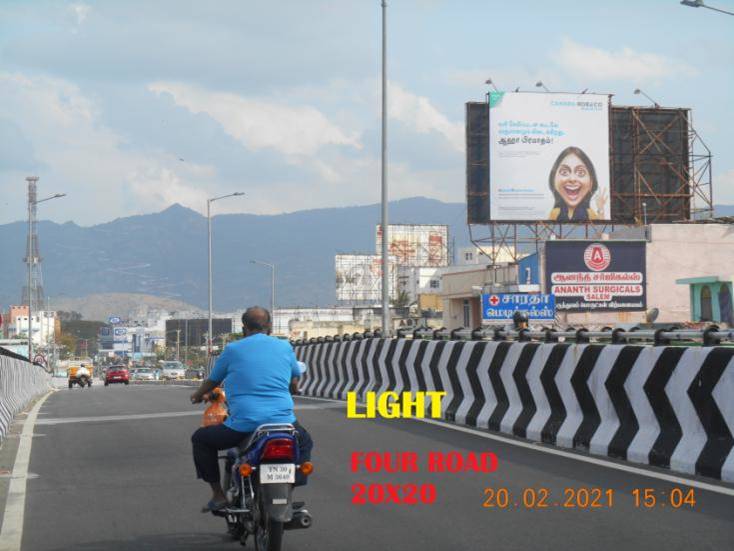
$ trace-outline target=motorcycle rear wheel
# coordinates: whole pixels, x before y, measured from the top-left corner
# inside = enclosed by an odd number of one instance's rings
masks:
[[[271,520],[268,514],[260,506],[259,520],[255,527],[255,531],[253,538],[255,545],[255,551],[281,551],[283,532],[283,523]]]

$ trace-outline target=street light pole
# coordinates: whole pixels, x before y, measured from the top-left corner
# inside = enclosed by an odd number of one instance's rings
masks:
[[[29,363],[33,363],[32,324],[32,267],[36,261],[35,255],[33,253],[32,226],[32,208],[43,202],[63,197],[67,194],[62,193],[58,193],[54,195],[41,200],[32,201],[29,194],[28,205],[28,253],[29,257],[28,268],[28,353],[28,359]]]
[[[211,203],[218,200],[230,197],[239,196],[243,196],[244,192],[237,192],[229,194],[207,199],[207,213],[208,235],[208,323],[207,350],[208,356],[212,356],[212,336],[213,332],[212,328],[213,324],[213,302],[212,279],[212,236],[211,213]]]
[[[682,0],[680,3],[685,6],[698,8],[699,7],[703,7],[711,10],[730,15],[734,15],[734,12],[730,12],[722,9],[706,5],[703,0]]]
[[[27,279],[28,299],[28,359],[29,363],[33,363],[32,329],[32,265],[34,261],[33,251],[32,232],[32,207],[33,203],[30,199],[30,193],[29,191],[28,210],[28,254],[29,258]]]
[[[212,242],[211,219],[211,204],[212,200],[208,198],[207,203],[208,242],[208,325],[207,348],[207,353],[210,357],[212,353],[212,344],[210,336],[212,332],[212,316],[213,304],[212,281]]]
[[[181,330],[180,329],[176,329],[177,336],[176,347],[176,361],[180,361],[180,334]]]
[[[386,1],[382,0],[381,4],[382,10],[382,106],[381,121],[382,125],[381,142],[381,221],[382,243],[381,251],[382,265],[382,334],[385,338],[390,335],[390,313],[389,309],[390,287],[388,253],[388,192],[387,169],[387,85],[386,54],[387,43],[386,38],[386,17],[387,5]]]

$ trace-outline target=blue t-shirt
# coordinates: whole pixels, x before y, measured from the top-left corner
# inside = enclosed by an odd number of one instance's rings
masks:
[[[292,346],[286,341],[263,334],[255,334],[235,342],[228,344],[216,362],[208,379],[223,384],[229,409],[229,415],[224,424],[235,431],[252,432],[263,423],[293,423],[296,419],[293,409],[294,405],[289,386],[292,378],[301,376]]]

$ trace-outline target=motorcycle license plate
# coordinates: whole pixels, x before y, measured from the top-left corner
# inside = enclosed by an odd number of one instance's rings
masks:
[[[261,464],[259,468],[260,472],[260,484],[277,483],[295,483],[295,464]]]

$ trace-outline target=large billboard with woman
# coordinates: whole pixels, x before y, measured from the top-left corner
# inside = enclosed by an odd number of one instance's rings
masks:
[[[489,152],[490,218],[494,221],[531,221],[584,222],[610,219],[609,120],[609,96],[596,94],[536,93],[491,92],[489,99]]]

